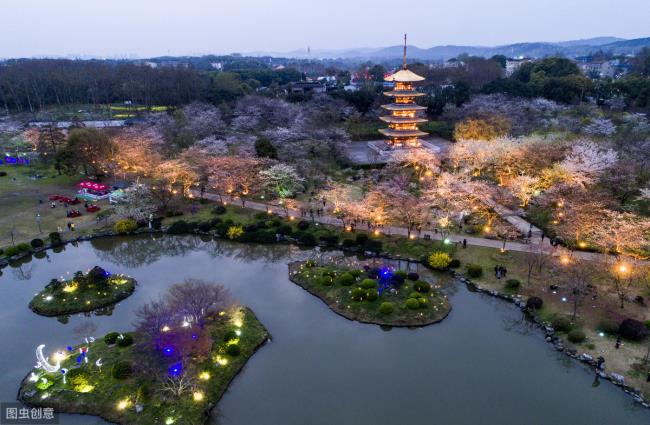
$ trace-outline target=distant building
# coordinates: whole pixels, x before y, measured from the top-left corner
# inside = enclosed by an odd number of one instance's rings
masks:
[[[318,93],[326,93],[326,86],[320,82],[316,81],[302,81],[291,84],[290,89],[290,93],[311,93],[309,92]]]
[[[616,69],[618,65],[616,60],[603,60],[601,61],[592,61],[586,62],[579,64],[579,66],[585,75],[592,78],[597,78],[614,77],[616,73]]]
[[[506,60],[506,76],[508,77],[510,76],[520,68],[523,64],[531,62],[531,59],[523,57],[518,57],[520,58],[510,58]]]
[[[214,62],[210,63],[211,68],[216,70],[221,71],[223,68],[223,64],[220,62]]]
[[[456,58],[452,58],[443,63],[443,68],[460,68],[465,66],[465,63]]]

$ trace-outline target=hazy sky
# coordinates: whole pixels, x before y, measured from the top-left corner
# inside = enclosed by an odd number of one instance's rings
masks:
[[[409,43],[423,48],[444,44],[494,45],[526,41],[557,41],[606,35],[628,38],[650,37],[650,0],[321,0],[46,0],[0,0],[0,57],[53,56],[68,55],[118,57],[270,51],[280,52],[301,49],[335,49],[357,47],[376,47],[400,44],[403,32],[409,33]]]

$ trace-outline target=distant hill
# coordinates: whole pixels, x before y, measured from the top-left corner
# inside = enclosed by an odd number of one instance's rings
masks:
[[[522,56],[536,58],[554,55],[561,55],[570,57],[583,56],[600,50],[618,55],[634,54],[643,47],[650,47],[650,38],[643,38],[628,40],[612,37],[597,37],[588,39],[559,42],[529,42],[490,47],[486,46],[459,46],[455,45],[437,46],[425,49],[414,46],[408,46],[408,55],[410,59],[429,60],[446,60],[464,53],[476,56],[490,57],[498,54],[510,57]],[[401,57],[403,53],[403,46],[397,45],[380,48],[364,48],[340,50],[312,50],[309,54],[305,51],[296,51],[282,54],[274,53],[266,53],[271,56],[286,56],[298,58],[332,58],[374,60],[389,60]]]

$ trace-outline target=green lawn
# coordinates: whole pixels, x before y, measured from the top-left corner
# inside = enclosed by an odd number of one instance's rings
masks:
[[[84,275],[78,271],[74,278],[66,281],[62,281],[54,279],[40,292],[33,298],[29,305],[30,309],[39,314],[46,316],[59,316],[91,311],[111,306],[131,295],[135,291],[136,281],[132,278],[118,274],[96,279],[90,278],[88,274]]]
[[[330,265],[324,266],[308,261],[299,263],[292,263],[289,267],[289,276],[292,281],[323,300],[332,310],[347,318],[367,323],[390,326],[421,326],[438,322],[445,318],[451,309],[449,302],[437,289],[428,282],[407,280],[401,275],[402,283],[391,287],[394,291],[387,288],[382,291],[378,291],[381,287],[376,276],[361,269],[351,269]]]

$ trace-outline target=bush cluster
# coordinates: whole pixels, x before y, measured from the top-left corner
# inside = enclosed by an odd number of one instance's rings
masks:
[[[517,279],[508,279],[505,284],[506,289],[515,290],[519,289],[521,282]]]
[[[483,273],[483,269],[481,265],[473,264],[467,264],[466,267],[467,273],[469,277],[473,278],[477,278],[481,277]]]
[[[365,289],[376,289],[377,287],[377,282],[376,280],[367,278],[362,280],[360,286]]]
[[[127,347],[133,344],[133,336],[130,334],[124,334],[123,333],[122,338],[117,338],[117,345],[121,347]]]
[[[556,316],[551,322],[552,326],[556,331],[563,332],[567,332],[569,331],[571,327],[571,323],[569,319],[567,317],[563,316]]]
[[[635,341],[639,341],[644,339],[648,332],[646,327],[644,323],[637,320],[628,318],[622,321],[620,325],[618,331],[621,337],[630,340]]]
[[[420,280],[420,281],[415,282],[413,285],[413,289],[419,293],[427,293],[431,291],[431,286],[429,283]]]
[[[460,264],[460,260],[456,259],[452,259],[449,264],[448,267],[452,269],[456,269],[460,267],[461,263]]]
[[[222,205],[217,205],[212,209],[212,213],[216,215],[222,215],[226,213],[226,207]]]
[[[44,242],[43,240],[39,238],[34,238],[36,239],[32,239],[30,243],[31,247],[35,248],[39,248],[44,246]]]
[[[241,351],[240,345],[236,344],[228,344],[226,348],[226,353],[230,356],[235,357],[239,355],[240,355]]]
[[[180,220],[173,222],[169,227],[166,233],[173,234],[185,234],[190,232],[190,227],[186,221],[182,220]]]
[[[133,369],[131,363],[124,361],[120,361],[115,363],[111,369],[111,374],[115,379],[122,380],[126,379],[132,375]]]
[[[7,257],[11,257],[20,254],[25,253],[31,251],[31,248],[29,244],[23,243],[21,243],[14,246],[11,246],[5,249],[4,253]]]
[[[338,277],[337,281],[340,285],[347,286],[351,286],[354,282],[355,278],[354,277],[351,273],[347,272],[345,272]]]
[[[529,309],[535,310],[539,310],[543,305],[543,301],[541,298],[534,296],[530,296],[532,297],[529,297],[526,303],[526,307]]]
[[[129,219],[123,219],[115,223],[114,228],[115,232],[119,234],[124,234],[132,232],[136,230],[137,228],[137,223],[135,220]]]
[[[394,305],[390,302],[385,302],[381,303],[378,309],[379,313],[383,315],[387,315],[391,314],[394,310]]]
[[[363,301],[367,293],[367,290],[360,287],[357,287],[351,290],[351,299],[355,301]]]
[[[438,270],[443,270],[447,269],[452,259],[448,253],[440,251],[436,251],[431,254],[428,258],[428,265],[432,268]]]
[[[570,342],[575,343],[579,343],[583,342],[586,338],[586,337],[585,333],[581,330],[577,329],[573,329],[575,330],[572,330],[568,333],[567,338]]]
[[[104,336],[104,341],[107,345],[111,345],[116,343],[117,339],[118,338],[120,334],[117,332],[110,332]]]

